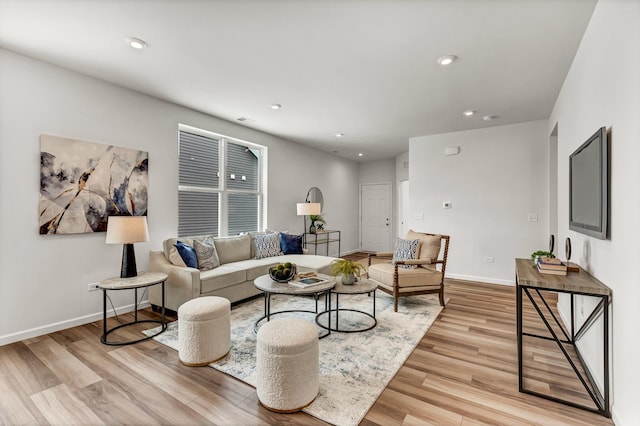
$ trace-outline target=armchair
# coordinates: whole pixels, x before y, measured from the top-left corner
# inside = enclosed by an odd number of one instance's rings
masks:
[[[398,312],[398,297],[435,293],[439,293],[439,304],[444,307],[444,280],[450,237],[446,235],[419,233],[409,230],[406,239],[420,239],[416,259],[408,260],[397,260],[391,263],[393,252],[370,253],[368,260],[368,278],[379,286],[380,290],[394,296],[394,312]],[[372,264],[372,258],[388,259],[388,262],[376,263]],[[410,269],[399,267],[401,265],[416,265],[416,268]],[[444,241],[444,250],[441,249]]]

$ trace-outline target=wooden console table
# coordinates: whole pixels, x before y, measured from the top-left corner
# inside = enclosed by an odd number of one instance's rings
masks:
[[[517,335],[519,391],[579,408],[599,413],[611,418],[609,388],[609,306],[612,290],[582,269],[579,273],[569,273],[565,276],[541,274],[530,259],[516,259]],[[593,403],[593,407],[577,402],[525,388],[523,373],[523,336],[554,341]],[[601,315],[603,322],[603,391],[601,392],[585,363],[577,345],[578,341]],[[562,324],[543,294],[545,292],[566,293],[571,295],[571,322],[569,332]],[[523,294],[527,297],[550,336],[523,332]],[[581,327],[575,331],[575,295],[583,295],[599,298],[598,302]],[[530,320],[536,316],[532,312],[527,315]]]
[[[326,256],[329,256],[329,244],[332,243],[337,242],[338,246],[338,252],[337,257],[341,257],[340,256],[341,231],[337,230],[324,230],[314,233],[310,233],[306,232],[304,235],[304,243],[305,249],[309,245],[314,245],[314,254],[318,255],[318,245],[326,245]]]

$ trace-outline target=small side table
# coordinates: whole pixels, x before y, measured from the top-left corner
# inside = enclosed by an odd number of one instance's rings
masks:
[[[304,246],[306,249],[308,245],[314,245],[314,254],[318,255],[318,245],[325,245],[326,251],[326,256],[329,256],[329,244],[337,242],[338,248],[338,253],[336,257],[340,257],[341,231],[337,230],[321,230],[314,233],[305,232],[303,237],[304,239]]]
[[[167,326],[165,319],[165,284],[167,277],[166,273],[149,272],[147,273],[140,273],[138,276],[129,278],[112,278],[101,281],[98,286],[103,292],[103,333],[101,337],[101,342],[106,345],[119,346],[133,344],[153,338],[166,330]],[[134,321],[116,326],[107,330],[107,290],[129,290],[134,289]],[[152,286],[158,284],[162,284],[162,293],[161,320],[138,320],[138,312],[137,308],[138,298],[138,289]],[[162,325],[161,330],[153,335],[130,341],[120,342],[109,342],[107,336],[114,331],[120,328],[144,322],[153,323],[159,323]]]
[[[319,298],[323,295],[325,296],[325,310],[330,308],[330,295],[329,290],[336,284],[331,278],[327,283],[308,288],[301,288],[290,284],[273,281],[270,276],[267,274],[259,277],[254,280],[255,287],[262,291],[264,295],[264,315],[257,319],[254,326],[254,331],[257,332],[263,320],[270,321],[271,317],[278,314],[295,312],[310,313],[316,314],[316,323],[317,321],[317,316],[320,315],[318,305]],[[296,309],[273,312],[271,310],[271,294],[283,294],[295,296],[303,295],[304,296],[313,296],[315,301],[315,311],[303,309]],[[320,338],[327,337],[331,332],[330,328],[322,327],[328,331],[318,336]]]
[[[332,331],[348,333],[361,332],[367,331],[373,329],[377,324],[377,320],[375,316],[376,305],[375,294],[378,285],[367,279],[362,279],[351,285],[343,285],[338,278],[336,284],[330,291],[330,295],[336,294],[336,308],[330,308],[316,317],[316,323],[321,327]],[[367,294],[372,297],[373,305],[371,314],[360,310],[343,308],[340,307],[339,296],[342,294]],[[354,312],[373,319],[372,325],[354,329],[341,329],[339,321],[339,313],[344,311]],[[329,318],[328,325],[324,325],[319,322],[319,318],[324,314],[328,314]],[[336,316],[335,327],[331,327],[331,314],[334,311]]]

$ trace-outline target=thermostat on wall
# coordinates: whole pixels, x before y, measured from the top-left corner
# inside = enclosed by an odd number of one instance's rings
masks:
[[[459,146],[454,146],[450,147],[446,147],[444,152],[446,156],[456,155],[459,154],[460,150]]]

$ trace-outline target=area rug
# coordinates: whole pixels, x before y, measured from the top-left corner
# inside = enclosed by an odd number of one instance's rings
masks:
[[[319,341],[320,359],[320,389],[318,397],[303,411],[324,421],[337,425],[357,425],[361,420],[422,338],[441,310],[436,296],[428,295],[401,298],[397,314],[393,310],[393,298],[385,293],[376,292],[376,312],[377,326],[368,331],[356,333],[344,333],[334,332]],[[254,331],[254,321],[263,314],[264,305],[262,297],[233,307],[231,314],[231,349],[228,357],[209,365],[255,387],[256,383],[255,360],[256,335]],[[271,300],[272,312],[294,309],[314,309],[313,298],[274,295]],[[371,312],[373,299],[365,295],[340,295],[340,307]],[[364,315],[348,312],[340,312],[340,329],[372,325],[372,320]],[[177,322],[172,322],[166,331],[153,339],[174,349],[178,350],[178,337]],[[272,317],[300,316],[314,322],[314,314],[288,313]],[[319,319],[326,325],[327,314]],[[146,335],[153,334],[155,329],[145,331]],[[332,315],[332,326],[336,318]],[[319,333],[326,331],[319,327]]]

